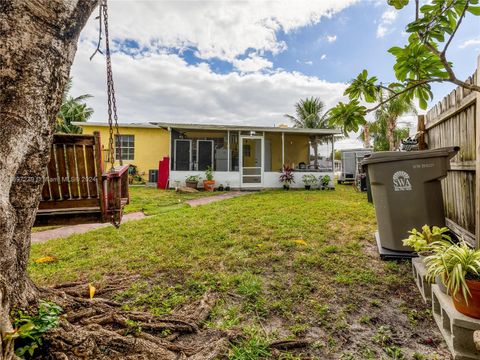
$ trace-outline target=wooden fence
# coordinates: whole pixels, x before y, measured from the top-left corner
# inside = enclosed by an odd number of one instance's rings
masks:
[[[419,116],[418,129],[424,131],[424,140],[428,149],[433,149],[448,146],[459,146],[461,151],[452,159],[451,168],[447,176],[442,182],[443,193],[447,225],[473,246],[480,247],[480,202],[479,198],[480,192],[480,126],[477,125],[480,120],[480,93],[459,87],[445,97],[424,116]],[[480,84],[480,56],[476,72],[466,80],[470,83]]]

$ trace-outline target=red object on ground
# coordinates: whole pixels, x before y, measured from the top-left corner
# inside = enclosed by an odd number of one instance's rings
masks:
[[[169,165],[170,161],[169,157],[164,157],[159,163],[159,168],[157,182],[157,188],[160,189],[167,189],[168,187],[169,175]]]

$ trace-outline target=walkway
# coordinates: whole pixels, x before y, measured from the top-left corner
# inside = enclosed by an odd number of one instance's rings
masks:
[[[223,200],[237,197],[249,194],[249,192],[234,191],[230,191],[220,195],[215,195],[186,201],[184,202],[192,207],[203,205]]]
[[[60,238],[64,238],[74,234],[80,234],[96,229],[110,226],[114,226],[109,223],[94,223],[90,224],[84,224],[61,227],[49,230],[35,232],[31,234],[31,243],[40,243],[52,239]],[[135,212],[133,213],[125,214],[122,218],[122,222],[141,219],[146,217],[143,212]]]
[[[109,223],[95,223],[91,224],[83,224],[63,227],[31,233],[31,243],[41,243],[51,239],[64,238],[74,234],[81,234],[92,230],[109,226],[113,226]],[[186,201],[184,202],[192,207],[194,207],[207,204],[248,194],[248,192],[233,191],[219,195],[215,195]],[[136,212],[123,215],[122,222],[141,219],[146,217],[143,212]]]

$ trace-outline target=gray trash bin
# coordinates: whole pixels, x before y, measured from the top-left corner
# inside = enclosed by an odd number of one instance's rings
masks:
[[[411,252],[411,248],[403,246],[402,240],[408,236],[407,232],[413,228],[421,228],[424,224],[440,226],[445,226],[445,220],[443,200],[440,180],[446,176],[450,166],[450,160],[458,151],[460,147],[447,147],[432,150],[403,152],[378,152],[372,154],[362,162],[362,166],[367,167],[378,226],[377,242],[382,256],[382,248],[394,257],[392,252],[406,253]]]

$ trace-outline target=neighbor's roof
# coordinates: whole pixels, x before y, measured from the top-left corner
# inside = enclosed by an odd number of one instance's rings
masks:
[[[267,127],[243,125],[224,125],[202,124],[171,123],[160,122],[151,122],[147,123],[119,123],[119,127],[148,128],[183,129],[202,130],[247,131],[270,132],[283,132],[288,133],[311,134],[329,134],[333,135],[342,133],[341,129],[313,129],[303,128],[281,127]],[[80,126],[108,126],[108,123],[104,122],[73,122],[73,124]]]

